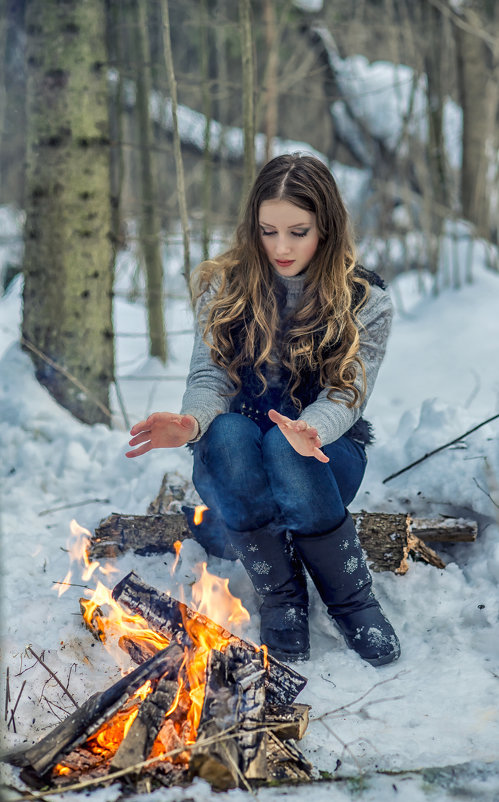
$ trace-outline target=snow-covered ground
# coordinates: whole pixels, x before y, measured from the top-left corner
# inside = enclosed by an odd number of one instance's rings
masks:
[[[367,474],[351,510],[409,511],[419,515],[444,514],[478,518],[480,526],[478,542],[437,548],[448,565],[445,571],[414,562],[406,575],[375,574],[375,590],[400,637],[403,652],[399,662],[376,670],[346,648],[314,592],[311,613],[312,652],[310,661],[298,667],[309,681],[298,700],[311,705],[312,722],[300,746],[319,771],[356,779],[313,787],[316,800],[451,800],[463,793],[480,800],[499,800],[499,606],[497,588],[499,577],[499,424],[497,420],[390,482],[381,483],[386,476],[499,411],[498,345],[499,341],[499,276],[485,269],[477,249],[473,283],[434,296],[420,296],[413,273],[399,277],[394,297],[399,311],[367,415],[375,424],[378,439],[370,450]],[[0,443],[3,627],[1,694],[5,692],[7,667],[10,675],[10,711],[26,679],[15,715],[16,730],[3,728],[4,749],[40,740],[73,706],[26,649],[31,646],[59,676],[79,703],[120,676],[115,662],[81,625],[78,601],[83,589],[73,586],[59,598],[52,585],[65,577],[68,566],[67,542],[71,517],[91,531],[112,511],[142,514],[157,494],[164,472],[189,477],[192,458],[187,450],[157,451],[135,460],[126,460],[127,434],[117,399],[113,398],[114,427],[84,426],[59,407],[35,380],[30,359],[17,346],[22,284],[18,278],[0,301]],[[154,409],[179,409],[193,335],[177,333],[170,338],[172,357],[167,369],[147,358],[144,309],[121,298],[116,301],[116,331],[126,335],[117,339],[117,370],[128,416],[133,423]],[[117,572],[106,580],[113,585],[132,568],[157,588],[189,596],[205,552],[195,541],[184,544],[179,567],[172,578],[172,557],[141,557],[129,554],[113,562]],[[252,615],[244,637],[257,640],[258,624],[256,597],[241,565],[209,557],[208,570],[226,578]],[[218,798],[203,781],[191,788],[157,792],[150,797],[163,801]],[[188,331],[192,324],[187,301],[168,302],[167,319],[170,331]],[[304,800],[312,791],[306,787],[263,789],[255,794],[262,800],[287,799]],[[119,796],[117,786],[91,791],[92,802],[111,802]],[[4,783],[17,784],[15,769],[6,768]],[[242,800],[244,791],[230,791],[229,800]],[[430,770],[442,766],[456,766],[444,773]],[[15,798],[14,792],[4,789],[5,798]],[[424,766],[426,774],[409,773]]]

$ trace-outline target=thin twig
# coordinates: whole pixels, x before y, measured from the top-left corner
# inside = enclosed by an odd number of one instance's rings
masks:
[[[30,645],[29,650],[33,656],[48,672],[52,677],[58,684],[74,705],[78,710],[79,706],[71,694],[64,685],[59,679],[56,675],[44,662],[33,650]]]
[[[473,480],[477,487],[487,496],[497,509],[499,509],[499,504],[496,503],[489,492],[482,487],[481,486],[477,480],[476,477],[473,477]]]
[[[321,721],[326,718],[342,713],[360,702],[376,689],[376,688],[396,680],[401,676],[407,672],[404,670],[389,678],[380,681],[371,686],[364,694],[352,701],[333,710],[312,718],[310,719],[310,723]],[[384,701],[383,699],[378,701]]]
[[[71,582],[59,581],[53,580],[53,584],[56,585],[67,587],[77,587],[86,589],[90,589],[90,586],[87,584],[69,583]]]
[[[499,418],[499,413],[483,421],[471,429],[467,431],[458,437],[429,452],[422,457],[398,471],[383,479],[383,484],[407,471],[413,467],[419,464],[431,456],[458,442],[485,425]]]
[[[103,499],[99,498],[92,498],[94,499],[82,500],[84,501],[70,503],[56,507],[43,510],[37,514],[41,517],[61,510],[68,509],[75,507],[84,506],[88,504],[97,503],[110,503],[110,500],[106,498]]]
[[[17,733],[14,716],[26,683],[26,680],[24,680],[19,693],[14,707],[11,711],[11,715],[8,724],[8,729],[10,729],[11,722],[15,733]]]
[[[6,679],[5,702],[5,721],[7,721],[8,713],[8,705],[11,699],[10,694],[10,686],[9,667],[7,667],[6,672]]]

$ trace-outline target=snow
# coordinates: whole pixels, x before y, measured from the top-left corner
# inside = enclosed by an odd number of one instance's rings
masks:
[[[400,637],[403,653],[398,663],[374,669],[348,650],[313,590],[311,609],[311,660],[297,667],[309,680],[299,699],[311,705],[312,721],[301,746],[318,770],[336,775],[357,779],[314,787],[315,798],[351,799],[359,782],[363,799],[451,799],[455,789],[462,786],[485,799],[497,799],[498,715],[499,636],[497,584],[499,580],[499,486],[498,420],[384,485],[384,477],[499,411],[499,382],[495,368],[497,363],[499,275],[485,268],[486,251],[477,246],[474,251],[473,282],[457,289],[443,288],[439,296],[419,293],[414,274],[402,274],[391,288],[397,311],[385,361],[368,406],[368,417],[376,423],[377,442],[369,451],[368,471],[352,510],[408,511],[423,518],[438,514],[477,518],[480,530],[477,542],[436,547],[448,564],[445,571],[414,562],[406,575],[375,574],[375,591]],[[29,645],[64,680],[79,703],[118,678],[117,662],[81,628],[78,605],[82,589],[74,586],[59,598],[52,584],[63,579],[68,567],[67,545],[71,517],[91,531],[112,511],[142,514],[158,491],[164,472],[189,477],[192,460],[187,450],[157,451],[136,460],[126,460],[127,432],[115,397],[113,428],[84,426],[59,407],[35,380],[30,359],[18,346],[22,285],[19,277],[0,300],[0,429],[2,448],[0,511],[2,540],[3,632],[1,693],[5,691],[5,670],[10,669],[11,707],[25,678],[28,682],[15,713],[17,732],[3,731],[5,748],[37,741],[51,729],[71,704],[27,650]],[[172,360],[166,368],[146,356],[145,316],[142,304],[117,297],[115,313],[116,331],[142,336],[117,338],[118,374],[128,416],[133,423],[157,408],[179,409],[193,334],[171,336]],[[206,553],[196,542],[185,544],[177,572],[171,577],[173,558],[126,555],[112,562],[118,572],[106,579],[112,586],[132,568],[154,586],[188,599]],[[209,557],[208,571],[230,580],[230,587],[252,614],[244,637],[258,639],[257,599],[240,563]],[[188,302],[168,300],[167,319],[170,330],[192,330]],[[156,792],[151,799],[216,799],[204,781],[187,789]],[[303,800],[308,789],[275,789],[259,790],[262,801],[285,796]],[[92,802],[111,802],[119,796],[116,786],[91,791]],[[425,781],[411,769],[456,766]],[[119,281],[123,290],[132,272],[125,256]],[[17,783],[15,770],[5,769],[9,783]],[[390,777],[374,773],[379,769],[404,773]],[[243,799],[243,791],[232,791],[231,800]]]
[[[390,799],[453,799],[463,792],[484,800],[498,799],[499,712],[496,704],[499,669],[499,528],[499,459],[497,419],[385,485],[382,479],[499,411],[497,364],[499,275],[486,268],[490,254],[478,240],[470,250],[464,225],[449,225],[456,289],[450,286],[444,246],[438,296],[432,295],[433,278],[424,274],[402,273],[390,288],[397,309],[388,350],[366,413],[376,426],[377,441],[370,450],[367,474],[351,510],[409,511],[420,518],[440,514],[479,520],[478,541],[436,548],[448,564],[445,571],[414,562],[406,575],[375,574],[375,591],[401,639],[402,655],[398,663],[374,669],[348,650],[313,590],[311,612],[311,660],[298,666],[309,682],[298,700],[311,704],[312,721],[301,747],[319,771],[354,780],[313,786],[316,799]],[[133,461],[124,458],[128,436],[117,396],[113,396],[114,427],[82,425],[56,404],[34,378],[31,360],[17,345],[21,315],[22,281],[16,278],[0,301],[0,435],[2,446],[0,513],[2,541],[3,632],[1,692],[6,691],[5,669],[10,668],[11,707],[27,679],[15,716],[17,731],[3,729],[4,748],[37,741],[51,729],[72,706],[28,651],[29,645],[66,682],[78,703],[119,677],[117,662],[80,627],[78,602],[83,589],[73,586],[59,598],[52,585],[66,576],[70,518],[91,530],[112,511],[141,514],[157,493],[164,473],[190,476],[191,458],[186,449],[153,453]],[[119,385],[131,423],[158,409],[179,409],[192,341],[192,322],[187,299],[168,299],[166,315],[171,336],[171,360],[166,367],[146,356],[145,307],[124,294],[134,281],[135,263],[133,251],[120,256],[115,315]],[[173,558],[126,556],[112,562],[118,571],[107,579],[112,586],[133,567],[150,584],[188,599],[206,553],[195,541],[184,544],[178,570],[171,576]],[[244,637],[258,639],[257,599],[241,565],[209,557],[208,570],[229,580],[233,594],[240,596],[252,616]],[[23,218],[0,209],[1,263],[18,261],[15,237]],[[189,789],[156,792],[151,799],[217,799],[206,783],[197,781]],[[276,788],[257,791],[263,801],[285,796],[303,801],[309,790]],[[168,263],[168,286],[181,295],[180,251]],[[91,791],[92,802],[111,802],[120,795],[116,786]],[[348,183],[348,168],[337,166],[338,181]],[[471,253],[473,283],[466,282],[466,265]],[[18,784],[15,770],[6,769],[6,782]],[[353,200],[364,184],[357,170],[358,183],[351,188]],[[243,799],[243,791],[230,791],[231,800]],[[403,772],[392,776],[375,774],[377,770]],[[425,777],[410,772],[425,767]]]

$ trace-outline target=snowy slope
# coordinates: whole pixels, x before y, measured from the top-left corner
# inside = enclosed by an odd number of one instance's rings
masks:
[[[499,276],[475,264],[475,283],[431,297],[418,297],[410,274],[400,278],[396,295],[406,311],[396,316],[387,355],[367,411],[378,430],[364,482],[352,508],[475,516],[480,522],[479,541],[439,550],[449,566],[444,570],[413,563],[407,575],[375,574],[375,589],[403,643],[400,662],[380,669],[371,668],[345,647],[314,592],[311,611],[312,655],[299,669],[310,680],[299,700],[311,704],[313,718],[351,703],[353,707],[311,724],[301,746],[318,769],[333,773],[340,758],[339,775],[366,774],[364,799],[404,798],[412,802],[426,797],[424,779],[406,774],[403,782],[370,775],[377,770],[402,770],[470,763],[462,781],[468,790],[475,788],[480,799],[499,799],[499,785],[496,781],[499,736],[498,687],[499,665],[499,561],[498,420],[389,483],[381,483],[385,476],[499,411],[497,366]],[[0,440],[2,445],[0,510],[2,542],[3,631],[1,692],[5,690],[5,670],[9,667],[11,695],[15,700],[24,679],[28,681],[15,715],[17,730],[4,732],[5,747],[37,740],[50,729],[71,705],[25,650],[29,644],[64,681],[70,674],[69,689],[78,702],[117,679],[118,669],[111,657],[81,628],[77,605],[82,588],[72,587],[59,599],[51,585],[65,576],[69,561],[65,548],[72,516],[91,531],[109,512],[144,513],[167,470],[188,478],[192,462],[187,450],[156,452],[131,462],[124,457],[127,437],[118,406],[114,428],[83,426],[55,403],[34,379],[30,360],[16,345],[21,289],[19,279],[0,301]],[[119,338],[119,375],[141,377],[120,382],[132,422],[154,409],[176,409],[179,405],[190,352],[191,334],[172,336],[173,360],[166,370],[145,356],[145,337]],[[177,595],[182,584],[187,599],[205,551],[193,541],[184,547],[180,567],[173,578],[170,573],[172,559],[128,555],[116,561],[111,585],[133,567],[147,582]],[[256,640],[258,631],[256,597],[240,564],[209,558],[208,570],[228,578],[253,617],[245,635]],[[145,317],[140,306],[120,300],[116,307],[116,330],[143,334]],[[193,790],[162,792],[157,799],[217,799],[203,782]],[[187,303],[177,302],[167,310],[172,331],[191,327]],[[355,789],[348,784],[317,786],[316,798],[350,799]],[[454,799],[445,776],[431,791],[431,799]],[[107,802],[117,797],[117,788],[93,790],[92,799]],[[268,789],[257,794],[263,799],[280,797],[280,789]],[[291,790],[287,798],[305,799],[307,788]]]

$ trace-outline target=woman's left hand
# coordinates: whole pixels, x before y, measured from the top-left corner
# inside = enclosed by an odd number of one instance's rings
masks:
[[[270,420],[275,423],[291,445],[300,455],[308,457],[314,457],[321,462],[325,463],[329,462],[329,458],[320,450],[322,444],[317,431],[314,427],[309,426],[304,420],[292,420],[273,409],[268,412]]]

